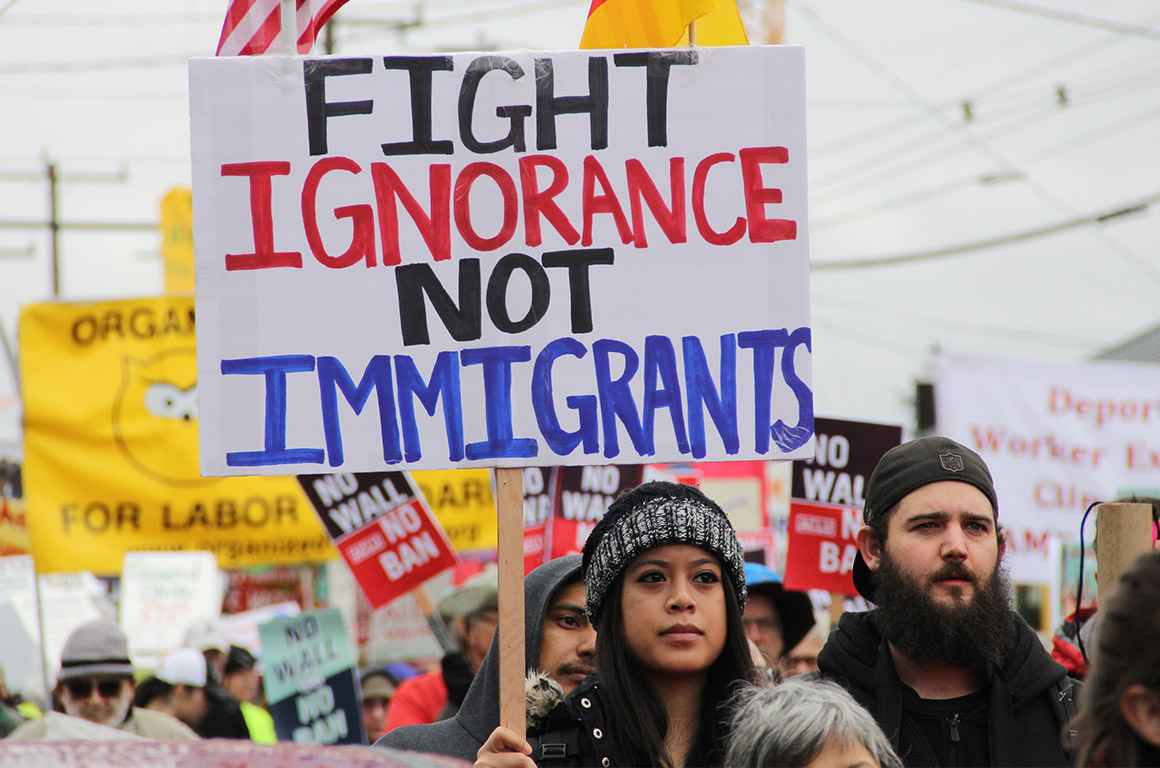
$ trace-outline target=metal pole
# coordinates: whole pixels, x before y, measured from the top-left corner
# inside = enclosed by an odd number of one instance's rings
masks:
[[[20,376],[16,354],[7,335],[3,322],[3,318],[0,316],[0,347],[2,347],[6,360],[10,369],[12,378],[17,396],[22,398]]]
[[[297,12],[295,0],[280,0],[281,28],[277,42],[277,54],[293,56],[298,54],[297,41],[298,35]],[[275,47],[271,45],[272,53]]]
[[[59,235],[60,230],[59,213],[59,201],[58,174],[56,164],[51,161],[47,161],[45,170],[47,175],[49,199],[49,223],[50,249],[52,288],[53,299],[60,298]]]
[[[337,17],[332,17],[327,23],[325,27],[324,44],[324,51],[326,55],[335,54],[336,40],[336,35]]]

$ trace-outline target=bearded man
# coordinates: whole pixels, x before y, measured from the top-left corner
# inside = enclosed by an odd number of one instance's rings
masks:
[[[844,614],[817,661],[822,675],[843,685],[873,715],[907,766],[1068,766],[1070,762],[1063,739],[1079,688],[1049,656],[1034,632],[1011,607],[1011,589],[1002,566],[1006,536],[998,524],[998,502],[990,472],[978,454],[946,437],[927,437],[893,448],[880,459],[869,480],[853,578],[860,594],[878,607],[874,611]]]
[[[130,660],[127,638],[117,625],[109,621],[97,620],[80,626],[66,639],[61,655],[61,664],[54,693],[67,715],[149,739],[162,740],[190,740],[198,738],[193,731],[177,720],[165,714],[132,706],[135,690],[134,670]],[[9,740],[39,740],[52,738],[50,717],[24,723],[9,736]]]

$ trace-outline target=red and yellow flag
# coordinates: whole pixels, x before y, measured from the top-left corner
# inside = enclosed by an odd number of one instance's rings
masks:
[[[736,4],[736,0],[593,0],[590,9],[580,43],[581,48],[624,48],[673,47],[686,40],[689,23],[695,23],[696,41],[697,45],[746,45],[748,41]]]

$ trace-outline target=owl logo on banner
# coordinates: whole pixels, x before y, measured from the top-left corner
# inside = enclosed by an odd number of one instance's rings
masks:
[[[199,486],[219,482],[219,478],[202,478],[199,473],[196,368],[195,349],[172,349],[147,359],[124,357],[121,384],[113,407],[112,420],[114,438],[126,460],[138,470],[165,484],[181,487]]]

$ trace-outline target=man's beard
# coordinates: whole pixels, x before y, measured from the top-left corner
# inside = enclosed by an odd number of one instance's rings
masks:
[[[106,700],[102,700],[100,704],[95,704],[90,700],[79,702],[74,701],[69,698],[61,699],[67,714],[101,725],[114,728],[119,727],[125,720],[132,705],[132,693],[124,691],[115,698]]]
[[[1010,585],[1006,574],[998,563],[985,584],[958,562],[948,562],[935,574],[932,583],[942,579],[957,578],[969,581],[973,588],[973,599],[957,601],[952,605],[936,602],[924,587],[900,568],[884,550],[876,582],[877,614],[880,631],[900,652],[917,663],[939,661],[950,664],[983,668],[990,664],[1001,665],[1007,649],[1013,621],[1010,606]]]

